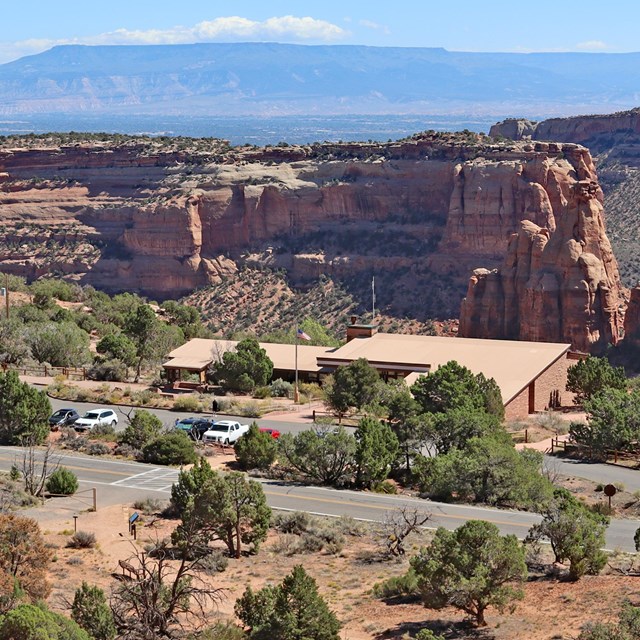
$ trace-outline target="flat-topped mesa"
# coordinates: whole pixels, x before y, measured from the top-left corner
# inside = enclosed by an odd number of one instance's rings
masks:
[[[601,189],[595,180],[568,176],[565,180],[554,185],[553,190],[560,206],[554,209],[555,228],[550,225],[542,226],[526,219],[521,221],[519,231],[511,236],[502,266],[494,270],[475,270],[470,280],[467,295],[461,306],[459,335],[467,337],[499,338],[571,343],[574,349],[591,353],[609,344],[617,344],[623,332],[621,309],[623,305],[618,267],[605,232]]]
[[[606,152],[609,157],[618,157],[624,162],[629,163],[630,158],[640,158],[640,108],[609,114],[588,115],[560,118],[553,118],[537,122],[530,121],[526,119],[510,118],[495,124],[491,127],[489,135],[495,138],[505,138],[518,141],[528,139],[540,141],[571,142],[586,146],[595,154]]]

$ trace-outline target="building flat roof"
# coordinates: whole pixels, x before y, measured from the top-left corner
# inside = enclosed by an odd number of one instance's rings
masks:
[[[357,337],[331,353],[319,358],[319,365],[334,366],[348,363],[359,358],[365,358],[379,368],[414,370],[405,380],[410,386],[422,372],[432,371],[453,359],[476,374],[482,373],[488,378],[494,378],[501,390],[504,404],[508,403],[554,362],[570,349],[570,344],[478,339],[453,337],[420,336],[400,334],[378,333],[370,337]]]
[[[169,355],[171,359],[162,365],[168,368],[176,368],[202,370],[212,362],[221,360],[225,352],[235,349],[237,341],[194,338],[185,344],[172,351]],[[295,344],[259,343],[272,361],[276,370],[295,370]],[[303,345],[298,344],[298,371],[313,373],[318,372],[321,368],[317,359],[335,349],[328,347]],[[175,361],[181,363],[176,365]]]

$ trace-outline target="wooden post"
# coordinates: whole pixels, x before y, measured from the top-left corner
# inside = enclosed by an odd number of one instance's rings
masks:
[[[528,429],[525,429],[525,435],[524,442],[527,443],[528,443]]]
[[[97,511],[97,489],[94,487],[93,489],[92,487],[93,506],[93,510],[94,512]]]

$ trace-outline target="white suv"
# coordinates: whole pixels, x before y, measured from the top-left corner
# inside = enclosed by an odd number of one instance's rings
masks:
[[[113,427],[117,426],[118,418],[114,410],[108,409],[92,409],[86,413],[73,424],[74,429],[78,431],[90,430],[98,426],[107,425]]]

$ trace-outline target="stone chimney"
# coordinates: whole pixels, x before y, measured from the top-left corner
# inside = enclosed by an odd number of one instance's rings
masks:
[[[358,324],[358,316],[352,315],[350,319],[350,323],[347,327],[346,341],[349,342],[355,338],[370,338],[378,332],[378,324]]]

